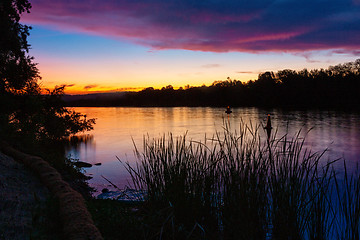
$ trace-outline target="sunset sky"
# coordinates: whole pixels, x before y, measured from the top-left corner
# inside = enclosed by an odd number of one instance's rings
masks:
[[[42,77],[41,86],[51,88],[57,85],[67,85],[66,93],[84,93],[108,91],[135,90],[151,86],[157,88],[171,84],[175,87],[188,85],[197,86],[204,84],[208,85],[217,80],[224,80],[228,77],[244,81],[257,78],[260,72],[287,69],[300,70],[304,68],[327,68],[328,66],[355,60],[360,57],[360,0],[254,0],[250,1],[240,0],[221,1],[217,0],[192,1],[156,0],[139,1],[135,0],[80,0],[66,1],[30,0],[33,6],[30,14],[23,15],[22,22],[33,27],[28,41],[33,46],[29,54],[34,56]]]

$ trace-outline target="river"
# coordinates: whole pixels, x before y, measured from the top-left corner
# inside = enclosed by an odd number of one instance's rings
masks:
[[[345,159],[347,166],[351,169],[355,169],[360,160],[360,113],[318,110],[300,111],[292,111],[275,109],[243,108],[234,108],[228,117],[223,108],[190,108],[186,107],[166,108],[137,108],[119,107],[111,108],[89,107],[78,107],[73,109],[87,116],[87,118],[96,118],[96,123],[93,131],[86,133],[90,136],[88,141],[67,148],[65,156],[93,164],[101,162],[101,166],[95,166],[85,169],[87,175],[93,177],[88,183],[99,192],[104,188],[112,189],[102,175],[120,188],[124,188],[130,185],[130,177],[123,164],[118,161],[116,157],[134,166],[136,159],[134,152],[134,143],[141,152],[145,135],[151,138],[159,138],[171,132],[174,137],[186,134],[188,140],[203,141],[212,137],[217,132],[223,132],[224,122],[230,124],[231,131],[238,130],[241,121],[249,125],[266,124],[267,115],[270,114],[273,128],[273,132],[277,131],[277,137],[287,134],[291,137],[301,130],[300,137],[306,137],[304,147],[313,151],[322,151],[327,149],[324,160],[334,160],[340,158]],[[344,164],[340,161],[333,166],[340,168]],[[265,137],[265,132],[261,130],[259,134]]]

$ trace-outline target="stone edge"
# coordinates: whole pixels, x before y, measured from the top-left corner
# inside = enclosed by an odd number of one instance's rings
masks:
[[[66,239],[73,240],[87,239],[88,240],[102,240],[103,238],[94,223],[90,214],[87,209],[84,198],[76,191],[71,188],[68,183],[64,181],[56,169],[50,166],[48,162],[39,157],[38,157],[23,153],[13,148],[5,142],[0,141],[0,151],[9,156],[22,163],[37,175],[42,182],[59,201],[59,211],[63,224],[63,232]]]

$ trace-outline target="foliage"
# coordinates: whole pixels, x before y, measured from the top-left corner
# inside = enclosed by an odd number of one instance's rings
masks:
[[[58,139],[75,133],[92,129],[92,125],[95,123],[95,119],[86,119],[86,117],[64,107],[61,97],[64,93],[64,87],[55,87],[53,91],[47,90],[47,94],[42,94],[42,90],[37,82],[40,78],[39,72],[33,60],[34,58],[28,55],[30,47],[27,41],[31,27],[24,25],[19,22],[22,14],[26,12],[29,13],[32,5],[26,0],[2,0],[0,3],[0,108],[0,137],[28,136],[28,140],[53,139]]]
[[[10,123],[9,125],[14,129],[16,129],[18,134],[35,137],[37,139],[60,139],[71,134],[92,129],[92,125],[96,121],[93,119],[86,119],[86,116],[64,107],[61,98],[64,87],[57,87],[52,91],[48,91],[48,94],[42,95],[41,94],[35,95],[26,95],[18,98],[20,102],[19,104],[21,110],[14,112],[11,116]]]
[[[27,54],[29,50],[30,46],[27,42],[27,38],[29,34],[30,27],[26,25],[20,24],[20,17],[22,13],[30,11],[31,5],[27,0],[2,0],[0,3],[0,94],[3,94],[7,92],[13,93],[28,92],[38,88],[37,81],[40,78],[35,63],[33,63],[33,58]]]

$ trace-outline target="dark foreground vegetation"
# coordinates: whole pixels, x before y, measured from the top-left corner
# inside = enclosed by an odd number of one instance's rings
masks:
[[[259,127],[252,128],[242,125],[237,133],[226,130],[203,143],[186,140],[186,136],[174,138],[170,135],[166,138],[144,140],[144,150],[136,151],[140,162],[135,168],[125,164],[133,179],[135,187],[148,191],[147,202],[140,204],[132,204],[108,200],[95,200],[89,203],[94,219],[103,235],[106,239],[119,239],[126,234],[126,239],[359,239],[360,215],[360,175],[356,173],[348,173],[344,164],[345,174],[337,172],[333,169],[333,164],[344,160],[330,161],[323,159],[324,152],[313,152],[303,148],[304,139],[298,134],[292,137],[286,135],[279,138],[273,136],[268,140],[262,139],[263,129]]]
[[[63,94],[64,87],[58,87],[52,90],[46,89],[42,89],[38,83],[40,76],[33,57],[29,55],[30,46],[27,41],[31,27],[21,24],[20,19],[21,15],[30,11],[32,5],[26,0],[2,0],[0,3],[0,141],[4,141],[27,153],[40,156],[49,161],[49,163],[63,174],[63,178],[71,182],[75,188],[78,182],[80,187],[86,190],[85,176],[77,169],[72,166],[70,161],[64,158],[64,148],[61,143],[65,138],[76,133],[92,129],[93,124],[95,123],[94,119],[86,119],[86,116],[66,108],[61,98]]]
[[[93,119],[88,120],[82,115],[66,108],[61,98],[63,94],[64,87],[58,87],[53,90],[41,89],[38,83],[40,76],[32,57],[28,56],[29,46],[26,39],[29,34],[30,27],[19,23],[20,15],[25,11],[29,11],[31,5],[26,1],[15,1],[5,0],[0,2],[0,103],[0,138],[21,136],[30,138],[27,140],[35,140],[48,139],[57,140],[78,132],[92,129]],[[42,94],[45,90],[48,94]]]
[[[20,19],[21,15],[30,11],[32,5],[26,0],[2,0],[0,3],[0,139],[14,145],[24,151],[30,153],[41,154],[41,152],[52,155],[58,150],[58,141],[82,131],[91,130],[94,123],[94,119],[86,119],[86,116],[66,108],[61,98],[63,94],[64,87],[58,87],[53,90],[46,89],[42,89],[38,83],[40,76],[33,57],[29,55],[30,46],[27,41],[31,27],[21,24]],[[65,165],[63,156],[61,163],[55,160],[60,158],[46,157],[46,159],[52,159],[54,165]]]
[[[61,173],[63,179],[86,197],[90,197],[90,189],[87,184],[87,179],[81,172],[79,168],[74,167],[72,162],[64,157],[64,148],[61,143],[69,136],[83,131],[90,130],[95,122],[93,119],[88,119],[80,113],[67,109],[61,99],[64,88],[60,87],[50,90],[41,88],[38,82],[41,78],[33,58],[29,54],[30,46],[27,41],[31,27],[21,24],[20,19],[21,15],[30,11],[32,5],[26,0],[0,0],[0,142],[8,144],[26,153],[40,156]],[[55,228],[54,234],[62,230],[59,220],[57,203],[52,196],[45,205],[33,212],[33,223],[38,225],[33,228],[37,231],[33,237],[35,239],[44,239],[43,233]],[[60,234],[59,239],[63,239]]]
[[[245,106],[270,107],[313,108],[354,108],[358,109],[360,102],[360,95],[357,93],[360,88],[360,58],[356,61],[329,67],[328,69],[320,69],[295,71],[287,69],[276,72],[267,72],[259,74],[258,79],[244,83],[240,81],[228,79],[225,81],[216,81],[211,86],[191,87],[189,86],[175,90],[171,85],[164,87],[161,89],[147,88],[139,92],[134,92],[106,94],[101,94],[81,96],[66,96],[67,105],[72,106],[174,106],[207,106],[224,107],[228,106],[237,107]]]

